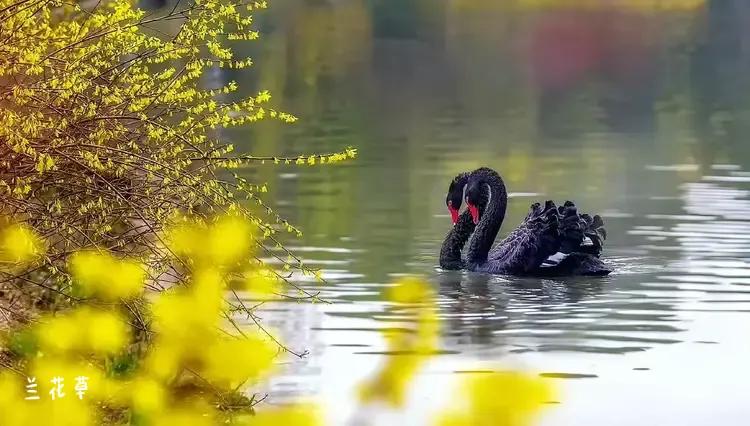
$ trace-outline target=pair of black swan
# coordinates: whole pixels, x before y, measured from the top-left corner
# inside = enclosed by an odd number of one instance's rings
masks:
[[[455,270],[460,269],[497,274],[541,276],[555,276],[578,275],[601,276],[609,274],[610,270],[599,257],[606,234],[602,219],[597,215],[579,214],[575,205],[569,201],[558,207],[549,199],[543,206],[538,203],[533,204],[523,223],[492,249],[492,245],[499,231],[505,215],[507,203],[507,193],[503,180],[493,169],[480,168],[472,172],[459,174],[450,184],[446,200],[454,225],[444,240],[440,255],[440,266],[444,269]],[[458,215],[464,193],[468,208],[463,214]],[[465,259],[461,258],[461,251],[468,240],[469,244]]]

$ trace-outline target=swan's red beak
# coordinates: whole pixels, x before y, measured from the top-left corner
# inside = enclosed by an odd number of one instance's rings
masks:
[[[453,207],[452,206],[448,206],[448,208],[450,212],[453,225],[454,225],[457,223],[459,216],[459,211]]]
[[[480,217],[478,208],[475,205],[467,203],[468,207],[469,210],[472,216],[473,221],[475,225],[479,223]]]

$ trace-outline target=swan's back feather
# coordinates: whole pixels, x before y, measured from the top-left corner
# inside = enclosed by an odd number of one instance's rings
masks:
[[[554,265],[547,265],[536,269],[532,274],[536,276],[553,277],[578,275],[585,276],[607,276],[612,270],[600,259],[593,255],[585,253],[576,252],[568,254],[558,263]]]
[[[606,235],[603,220],[597,215],[579,214],[576,205],[569,200],[557,207],[553,201],[547,200],[543,206],[538,203],[532,204],[524,221],[504,239],[493,248],[488,257],[488,265],[474,269],[498,273],[542,275],[606,275],[610,270],[598,258],[601,253]]]
[[[494,273],[517,274],[527,274],[539,267],[550,256],[559,251],[560,243],[560,233],[561,225],[554,202],[548,200],[543,207],[538,202],[532,205],[529,212],[521,225],[512,232],[494,248],[488,257],[488,261],[478,265],[472,265],[474,270]]]

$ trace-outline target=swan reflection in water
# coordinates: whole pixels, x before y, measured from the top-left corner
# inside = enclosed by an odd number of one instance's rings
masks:
[[[545,312],[552,314],[553,318],[545,317],[545,323],[558,318],[575,315],[575,304],[585,299],[593,298],[601,293],[605,280],[588,280],[576,279],[558,280],[494,276],[480,273],[465,273],[454,271],[446,271],[438,274],[436,278],[439,287],[441,315],[444,323],[443,335],[449,345],[489,345],[496,347],[511,343],[502,336],[520,325],[531,327],[528,323],[536,316]],[[533,326],[543,330],[544,324],[537,324]]]

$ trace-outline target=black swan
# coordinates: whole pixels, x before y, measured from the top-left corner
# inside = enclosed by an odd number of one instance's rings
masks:
[[[464,189],[469,180],[470,173],[466,172],[456,176],[450,184],[448,193],[446,199],[446,205],[451,215],[453,227],[446,236],[442,245],[439,260],[440,267],[445,270],[459,270],[463,269],[467,266],[461,257],[462,249],[474,231],[476,225],[473,220],[472,214],[468,210],[459,215],[459,212],[464,194]],[[477,208],[482,212],[488,201],[488,193],[484,192],[478,195],[482,198],[478,202]]]
[[[467,265],[461,256],[462,250],[474,231],[478,220],[474,220],[474,214],[478,217],[482,214],[488,203],[490,195],[489,191],[477,191],[473,196],[475,203],[469,206],[468,210],[459,215],[465,188],[471,174],[482,170],[478,170],[470,173],[466,172],[456,176],[451,183],[446,198],[446,205],[451,215],[453,227],[446,236],[441,248],[439,264],[443,270],[456,270],[465,269]],[[537,215],[530,214],[520,227],[514,231],[503,241],[504,245],[499,245],[490,253],[491,257],[501,257],[510,248],[514,247],[513,242],[521,233],[526,232],[525,228],[535,229]],[[548,208],[547,214],[551,213]]]
[[[440,264],[445,269],[455,269],[466,268],[470,270],[507,274],[543,276],[584,275],[607,275],[610,271],[599,258],[606,235],[601,218],[578,213],[574,204],[569,201],[557,208],[552,201],[547,201],[544,206],[534,203],[524,221],[490,252],[490,248],[504,218],[507,201],[507,195],[503,181],[497,173],[490,169],[482,168],[471,173],[458,175],[451,184],[446,202],[455,223],[454,228],[446,237],[441,251]],[[466,194],[468,209],[476,228],[469,223],[465,213],[456,219],[465,187],[467,187]],[[475,230],[465,261],[461,261],[460,252],[469,236]]]
[[[446,236],[440,251],[440,267],[445,270],[458,270],[466,268],[466,263],[461,256],[462,250],[474,231],[478,220],[474,221],[474,214],[478,217],[482,214],[488,203],[490,194],[488,190],[476,191],[473,195],[475,201],[474,205],[469,205],[469,209],[459,215],[465,188],[472,174],[482,170],[478,169],[474,172],[467,172],[457,175],[450,184],[446,199],[446,205],[449,211],[454,226]],[[520,227],[512,232],[502,243],[494,248],[490,254],[490,258],[501,257],[509,249],[514,247],[513,241],[527,229],[538,230],[535,226],[539,223],[537,214],[530,214]],[[538,204],[536,210],[532,205],[532,212],[537,212]],[[549,215],[551,211],[547,209],[545,214]]]

